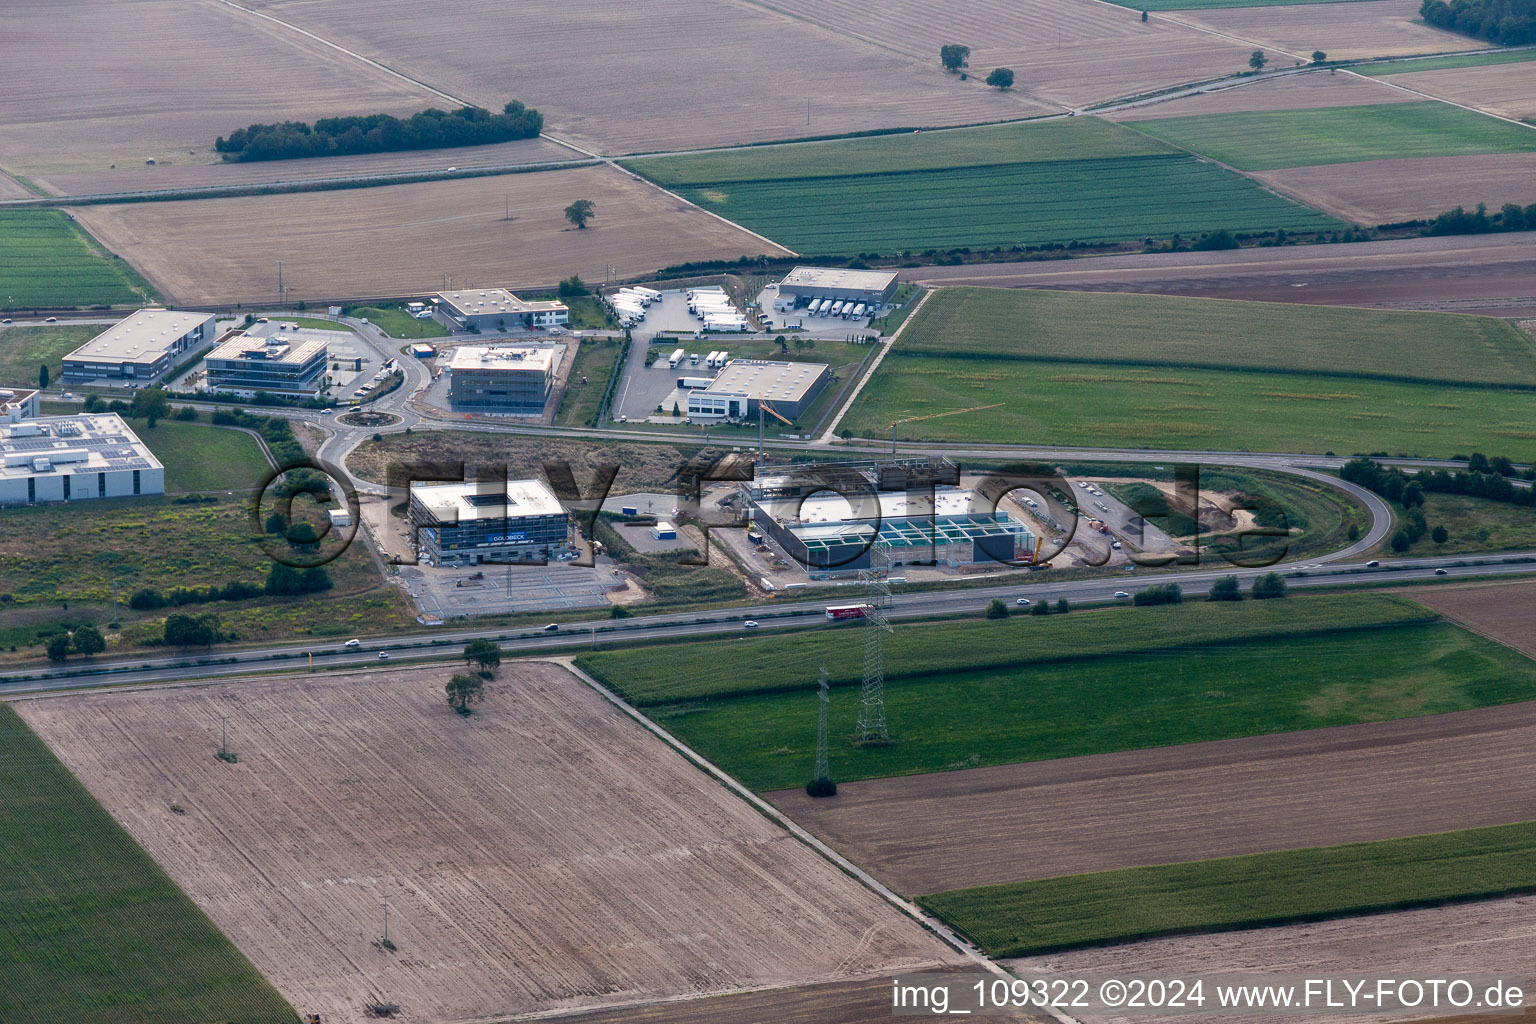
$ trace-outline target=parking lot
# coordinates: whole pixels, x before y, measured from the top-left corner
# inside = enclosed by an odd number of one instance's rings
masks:
[[[624,577],[608,559],[599,559],[599,565],[590,568],[557,563],[545,566],[523,565],[484,565],[476,567],[450,568],[416,566],[401,568],[401,581],[424,618],[450,619],[470,616],[607,607],[607,592],[625,588]]]

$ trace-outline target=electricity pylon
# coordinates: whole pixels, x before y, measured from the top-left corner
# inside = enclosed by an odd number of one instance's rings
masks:
[[[828,719],[829,697],[828,677],[826,668],[824,663],[820,669],[818,700],[819,698],[817,744],[815,766],[812,779],[818,781],[830,778],[828,742]]]
[[[860,712],[854,739],[860,742],[886,742],[889,738],[885,707],[883,659],[884,634],[894,632],[888,618],[890,594],[887,572],[883,565],[885,550],[877,541],[871,546],[871,567],[859,573],[866,589],[866,629],[864,667]]]

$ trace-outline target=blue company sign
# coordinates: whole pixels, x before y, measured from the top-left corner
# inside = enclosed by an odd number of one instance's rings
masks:
[[[517,532],[504,534],[487,536],[484,540],[485,543],[500,543],[526,540],[526,532]]]

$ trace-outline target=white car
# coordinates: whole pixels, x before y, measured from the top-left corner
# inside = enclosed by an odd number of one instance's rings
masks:
[[[1127,592],[1123,591],[1116,591],[1114,595],[1115,599],[1127,599],[1131,596]]]
[[[1021,597],[1016,600],[1016,606],[1026,607],[1031,605],[1031,603],[1029,599]]]
[[[389,660],[389,654],[383,650],[378,653],[378,660]]]
[[[1448,575],[1448,571],[1444,568],[1438,568],[1434,570],[1434,575],[1439,576],[1444,576]]]
[[[1381,563],[1377,560],[1371,560],[1366,563],[1366,567],[1378,567]]]
[[[744,628],[758,628],[759,624],[756,620],[746,620],[742,623]]]
[[[356,648],[360,647],[360,639],[352,639],[347,641],[344,646],[348,648]]]

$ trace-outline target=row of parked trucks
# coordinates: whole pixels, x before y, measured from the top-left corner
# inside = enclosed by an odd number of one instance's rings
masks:
[[[752,329],[746,316],[737,309],[723,288],[715,287],[696,288],[686,291],[689,311],[702,321],[702,325],[696,337],[707,333],[746,333]]]
[[[633,327],[645,319],[647,309],[652,303],[661,299],[661,292],[637,286],[621,288],[604,296],[604,300],[617,319],[627,327]]]
[[[701,357],[698,353],[688,354],[684,348],[678,348],[669,356],[668,365],[670,369],[675,369],[686,361],[695,367],[699,364]],[[728,352],[724,350],[710,352],[705,359],[705,366],[709,369],[722,369],[731,360]]]
[[[872,311],[866,303],[851,300],[817,299],[812,298],[807,306],[806,316],[839,317],[845,319],[859,319]]]

